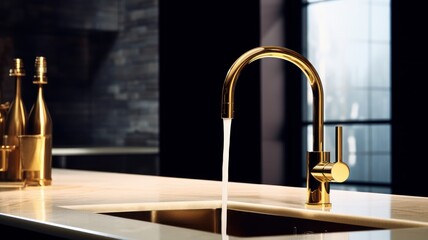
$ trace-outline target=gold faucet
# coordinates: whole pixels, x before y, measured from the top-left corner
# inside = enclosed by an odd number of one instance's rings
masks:
[[[307,164],[306,169],[307,198],[306,205],[315,206],[330,207],[330,182],[344,182],[349,176],[350,171],[348,166],[342,160],[342,126],[336,127],[336,163],[330,163],[330,152],[324,152],[324,131],[323,87],[319,76],[317,72],[310,62],[304,57],[296,52],[286,48],[275,46],[263,46],[249,50],[238,58],[229,69],[224,82],[222,92],[222,109],[221,115],[223,119],[232,119],[234,111],[234,91],[236,83],[240,73],[246,65],[256,60],[264,58],[277,58],[289,61],[297,66],[304,73],[308,80],[312,90],[314,102],[313,119],[313,151],[306,154]]]

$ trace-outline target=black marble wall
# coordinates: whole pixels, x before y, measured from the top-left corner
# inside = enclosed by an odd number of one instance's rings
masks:
[[[0,96],[2,102],[12,101],[14,94],[14,81],[7,74],[14,57],[23,58],[27,73],[23,86],[23,96],[28,112],[35,99],[36,89],[32,82],[34,61],[36,56],[46,56],[48,65],[48,84],[45,89],[45,96],[54,124],[54,147],[73,146],[158,146],[159,131],[158,116],[158,0],[63,0],[59,1],[39,0],[2,0],[0,4]]]

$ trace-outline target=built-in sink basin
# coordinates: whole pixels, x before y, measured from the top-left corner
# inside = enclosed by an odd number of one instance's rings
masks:
[[[421,225],[404,221],[400,221],[389,219],[379,219],[357,216],[342,215],[331,213],[327,210],[315,209],[288,208],[246,203],[232,202],[228,202],[227,221],[227,236],[246,237],[268,236],[300,234],[364,231],[400,228],[421,227]],[[182,202],[137,203],[120,204],[73,206],[66,206],[69,208],[88,211],[99,214],[166,225],[203,231],[220,234],[222,229],[221,206],[221,202],[217,201],[184,201]]]
[[[350,231],[373,230],[378,228],[331,222],[321,221],[299,218],[282,216],[238,210],[228,209],[227,214],[227,235],[243,237],[283,235],[296,234],[301,234]],[[213,209],[195,209],[173,210],[134,211],[128,212],[119,212],[101,213],[108,215],[162,224],[205,231],[216,233],[221,233],[221,208]]]

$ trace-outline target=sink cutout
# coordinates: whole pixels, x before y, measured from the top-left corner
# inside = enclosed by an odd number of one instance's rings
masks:
[[[227,235],[238,237],[254,237],[319,233],[348,232],[408,228],[427,227],[425,223],[416,222],[404,220],[335,214],[327,211],[271,206],[249,203],[229,201],[227,213]],[[160,202],[130,203],[122,203],[87,205],[75,205],[61,206],[65,208],[108,216],[119,217],[125,219],[141,221],[208,232],[222,235],[222,206],[221,201],[213,200],[205,200],[203,201],[182,201]]]
[[[307,219],[295,217],[281,216],[270,214],[239,210],[228,209],[227,214],[227,235],[231,236],[242,237],[270,236],[279,235],[302,234],[337,232],[362,231],[384,229],[379,228],[340,223]],[[214,208],[210,209],[188,209],[156,210],[131,211],[121,212],[104,212],[99,214],[107,215],[173,226],[216,233],[221,233],[221,208]]]

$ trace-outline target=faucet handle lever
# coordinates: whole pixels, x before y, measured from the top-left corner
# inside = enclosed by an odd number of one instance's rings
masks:
[[[342,136],[343,136],[342,131],[342,126],[336,126],[335,131],[335,144],[336,162],[343,162],[342,153],[342,141],[343,143]]]
[[[325,161],[320,161],[311,171],[312,176],[314,176],[318,181],[323,182],[343,182],[348,179],[350,172],[349,168],[346,163],[343,162],[342,157],[342,127],[337,125],[336,130],[336,162],[329,162],[329,160]]]
[[[335,163],[331,165],[331,169],[330,172],[332,180],[336,182],[343,182],[348,179],[350,172],[349,168],[347,164],[343,162],[342,153],[342,144],[343,140],[342,137],[342,126],[336,126],[335,131],[336,138],[335,143],[336,162]]]

